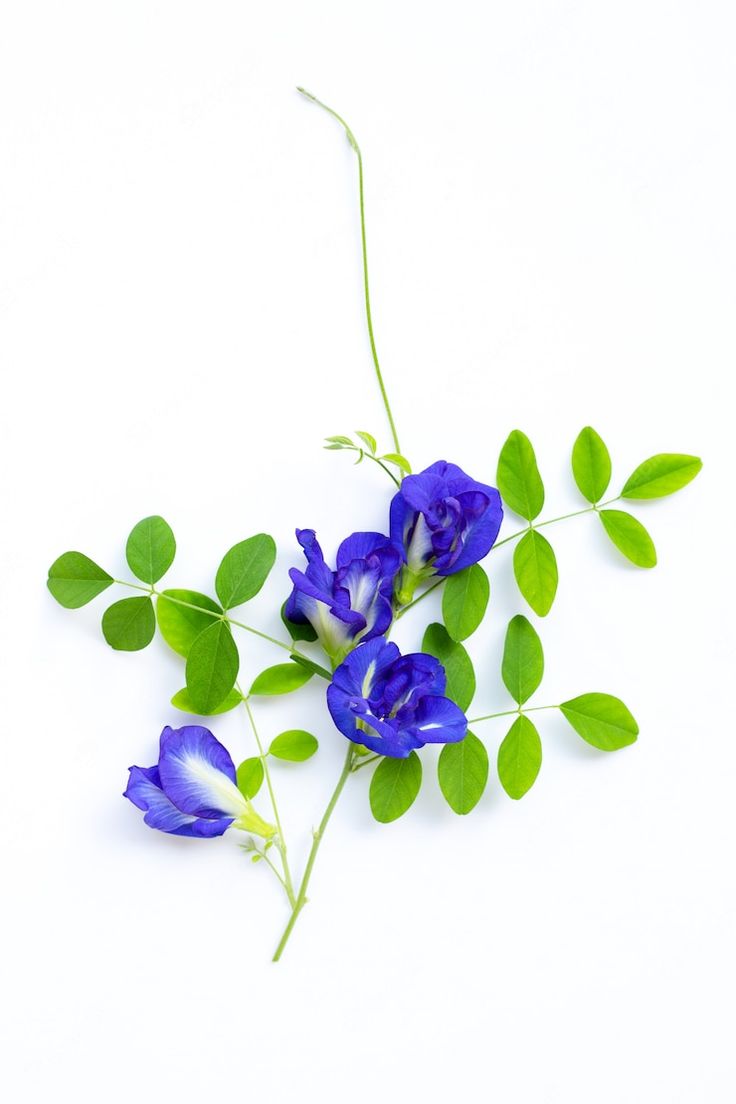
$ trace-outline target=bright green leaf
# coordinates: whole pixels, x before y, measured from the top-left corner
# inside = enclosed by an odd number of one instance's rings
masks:
[[[542,746],[537,730],[528,717],[522,714],[514,722],[499,748],[497,765],[499,778],[504,789],[511,798],[517,800],[524,796],[532,786],[540,770],[542,759]]]
[[[601,437],[592,427],[588,426],[581,431],[574,444],[572,452],[572,466],[575,482],[582,495],[592,504],[598,503],[603,496],[610,482],[612,468],[609,452]]]
[[[372,454],[375,455],[377,447],[377,443],[375,438],[371,434],[366,431],[356,431],[357,434],[366,445]]]
[[[218,604],[206,595],[195,591],[184,589],[168,589],[158,597],[156,605],[157,620],[163,638],[174,651],[186,658],[194,641],[200,633],[213,624],[215,618],[202,610],[191,608],[196,605],[215,614],[222,614],[222,609]]]
[[[644,568],[653,568],[657,562],[656,550],[650,535],[642,524],[633,516],[623,511],[608,509],[598,511],[601,521],[608,536],[625,557],[637,566]]]
[[[374,818],[381,823],[388,823],[397,819],[407,811],[414,801],[420,789],[422,778],[422,766],[416,752],[412,751],[407,759],[382,758],[371,780],[369,795],[370,805]]]
[[[613,751],[632,744],[636,740],[639,730],[637,723],[628,709],[621,700],[611,695],[599,693],[588,693],[560,704],[560,710],[578,734],[591,745],[603,751]]]
[[[548,540],[535,529],[530,529],[517,544],[514,550],[513,563],[515,577],[521,593],[531,607],[538,616],[546,616],[552,606],[556,593],[558,582],[558,573],[556,557],[553,549]]]
[[[74,550],[63,554],[55,560],[49,569],[47,586],[54,598],[65,608],[73,609],[82,607],[110,586],[114,580],[110,575],[85,555]]]
[[[440,754],[438,764],[438,775],[440,787],[447,802],[456,814],[463,815],[469,813],[477,804],[485,790],[489,771],[489,759],[484,744],[469,730],[464,739],[456,743],[445,744]]]
[[[248,693],[258,695],[279,695],[289,693],[298,689],[313,677],[313,672],[298,664],[288,663],[271,666],[257,676]]]
[[[317,640],[317,634],[312,626],[309,622],[303,624],[291,621],[286,615],[285,609],[286,605],[286,600],[281,607],[281,619],[293,641],[299,641],[312,642]]]
[[[258,534],[233,546],[224,556],[216,575],[216,592],[224,608],[230,609],[243,603],[254,597],[261,589],[275,561],[276,547],[272,537],[265,534]]]
[[[332,672],[323,666],[305,656],[300,653],[292,653],[290,657],[292,662],[297,664],[313,674],[316,674],[330,682],[332,681]]]
[[[632,499],[651,499],[665,496],[676,492],[694,479],[702,468],[702,461],[697,457],[684,454],[665,454],[656,454],[639,465],[626,482],[621,493],[622,497]]]
[[[275,737],[270,746],[268,754],[283,760],[298,762],[305,761],[314,755],[318,749],[318,741],[312,734],[303,730],[296,729],[286,731]]]
[[[258,794],[264,778],[264,767],[260,757],[253,757],[245,760],[238,766],[236,773],[236,780],[238,789],[247,800],[251,800]]]
[[[226,699],[234,687],[239,668],[239,655],[229,627],[224,621],[216,621],[202,631],[191,645],[186,664],[186,681],[188,692],[198,714],[207,715],[213,713]]]
[[[127,651],[136,651],[145,648],[151,641],[155,633],[156,620],[152,600],[147,596],[126,598],[114,603],[104,612],[102,620],[102,630],[107,643],[116,650]]]
[[[452,640],[444,626],[438,623],[433,623],[428,626],[425,632],[422,645],[422,651],[434,656],[443,664],[447,678],[447,695],[465,712],[469,706],[476,690],[476,681],[473,666],[467,652],[461,643]]]
[[[161,516],[150,516],[140,521],[131,532],[126,543],[126,558],[131,571],[142,581],[151,584],[158,582],[170,567],[175,557],[176,544],[173,532],[167,522]]]
[[[235,689],[231,690],[225,699],[218,706],[206,713],[197,709],[187,688],[183,688],[172,697],[171,704],[176,708],[184,712],[194,714],[199,716],[223,714],[231,710],[241,703],[243,699],[241,694]]]
[[[334,447],[354,447],[353,441],[348,437],[341,435],[335,435],[324,438]]]
[[[452,639],[459,642],[470,636],[478,627],[482,621],[488,604],[490,587],[487,575],[481,566],[476,564],[448,577],[443,590],[442,609],[445,625]]]
[[[507,689],[516,702],[520,705],[524,704],[536,690],[542,681],[544,669],[544,659],[542,645],[539,637],[532,625],[523,615],[516,615],[509,623],[506,635],[502,663],[502,678]]]
[[[408,460],[401,454],[395,452],[391,452],[383,455],[380,459],[388,461],[398,467],[407,474],[411,474],[412,469]]]
[[[502,447],[497,472],[497,485],[503,499],[512,510],[520,516],[530,521],[537,517],[544,505],[544,487],[537,465],[535,454],[531,443],[524,433],[519,430],[513,430]]]

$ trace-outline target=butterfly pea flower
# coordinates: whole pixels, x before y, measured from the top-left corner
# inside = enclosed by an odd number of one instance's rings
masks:
[[[405,563],[398,590],[398,601],[402,606],[411,601],[417,584],[431,575],[448,576],[476,563],[486,556],[497,537],[503,517],[501,499],[497,489],[474,480],[454,464],[439,460],[423,472],[403,478],[400,490],[393,498],[390,510],[390,533],[392,540],[404,549]]]
[[[129,781],[124,796],[145,813],[144,822],[149,826],[171,834],[203,838],[219,836],[232,826],[269,839],[275,834],[275,827],[263,821],[237,787],[235,767],[229,753],[207,728],[199,726],[185,726],[176,730],[166,726],[161,733],[159,759],[157,765],[146,768],[132,766],[129,770]]]
[[[307,569],[303,572],[293,567],[289,573],[294,588],[286,603],[285,614],[288,619],[297,623],[311,623],[325,651],[336,664],[359,642],[371,639],[385,632],[391,623],[393,616],[392,599],[395,581],[402,562],[401,552],[385,535],[373,532],[354,533],[339,545],[334,571],[327,566],[314,531],[310,529],[297,530],[295,535],[307,558]]]
[[[445,670],[438,660],[424,653],[401,655],[396,644],[377,637],[353,650],[335,671],[327,693],[328,709],[338,730],[350,740],[382,755],[394,758],[406,758],[411,751],[428,743],[449,743],[461,741],[467,733],[467,720],[462,710],[445,695],[446,683]]]

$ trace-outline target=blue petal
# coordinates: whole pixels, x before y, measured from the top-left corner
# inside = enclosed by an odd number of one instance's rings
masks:
[[[369,698],[374,681],[381,678],[386,669],[400,657],[400,651],[394,642],[386,642],[383,637],[376,637],[353,650],[333,674],[333,683],[349,695]]]
[[[446,575],[455,573],[478,562],[488,554],[498,535],[503,518],[503,510],[500,496],[498,491],[490,487],[486,489],[489,499],[489,506],[481,517],[471,523],[465,535],[459,555],[449,567],[441,567],[437,564],[437,573]]]
[[[390,536],[393,543],[403,550],[407,539],[409,529],[414,517],[414,513],[408,505],[400,491],[393,498],[390,505]]]
[[[236,818],[247,811],[247,803],[235,784],[236,775],[234,764],[229,754],[208,729],[200,726],[185,726],[177,731],[167,727],[162,731],[159,764],[161,784],[164,793],[180,811],[198,817],[212,818],[225,817]]]
[[[205,820],[183,813],[172,804],[161,788],[158,767],[144,768],[134,766],[130,768],[128,786],[124,794],[134,805],[145,812],[144,822],[149,826],[171,834],[187,836],[212,837],[222,835],[233,822],[233,818],[220,818],[213,820]]]
[[[446,743],[457,742],[463,739],[467,733],[467,720],[462,710],[448,698],[440,696],[432,696],[426,695],[418,703],[411,732],[422,743]]]
[[[382,534],[374,532],[357,532],[342,541],[338,549],[336,561],[337,568],[346,567],[354,560],[365,559],[371,554],[390,544],[389,538]]]

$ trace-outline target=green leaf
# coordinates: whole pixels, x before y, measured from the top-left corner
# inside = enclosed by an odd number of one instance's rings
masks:
[[[217,594],[224,608],[229,609],[239,605],[252,598],[260,591],[275,561],[276,547],[272,537],[265,534],[258,534],[233,546],[225,555],[217,572],[215,585]]]
[[[476,690],[476,681],[472,663],[465,649],[461,643],[452,640],[444,626],[438,623],[428,625],[422,643],[422,651],[434,656],[443,664],[447,678],[447,695],[465,712],[469,706]]]
[[[298,689],[313,677],[313,672],[299,664],[288,663],[271,666],[258,675],[251,686],[249,693],[257,695],[279,695],[289,693]]]
[[[572,452],[572,466],[574,478],[580,492],[590,503],[595,504],[601,500],[610,482],[612,468],[609,452],[601,437],[592,427],[588,426],[581,431],[574,444]]]
[[[366,431],[356,431],[356,433],[367,446],[371,453],[371,454],[375,455],[377,447],[377,443],[375,438],[371,434]]]
[[[236,780],[238,789],[247,800],[251,800],[258,794],[264,778],[264,767],[260,757],[253,757],[245,760],[238,766],[236,773]]]
[[[498,488],[503,499],[512,510],[520,516],[530,521],[537,517],[544,505],[544,487],[537,465],[534,451],[531,443],[524,433],[519,430],[513,430],[502,447],[498,465],[497,476]]]
[[[484,744],[469,730],[464,739],[456,743],[445,744],[440,754],[438,764],[438,777],[441,790],[447,802],[456,814],[465,815],[475,807],[485,790],[489,771],[489,759]]]
[[[542,681],[544,669],[544,659],[542,645],[539,637],[532,625],[523,615],[516,615],[509,623],[506,634],[502,664],[502,678],[507,689],[518,705],[524,704],[536,690]]]
[[[228,625],[222,621],[215,621],[200,633],[191,645],[186,664],[186,682],[190,697],[198,714],[207,715],[213,713],[226,699],[234,687],[239,668],[239,654]]]
[[[653,456],[639,465],[626,482],[621,493],[622,497],[632,499],[651,499],[669,495],[679,490],[693,480],[702,469],[702,461],[697,457],[684,454],[672,454],[666,453]]]
[[[391,452],[383,455],[380,459],[385,460],[399,467],[403,471],[408,474],[411,474],[412,469],[408,460],[401,454],[395,452]]]
[[[416,752],[412,751],[407,759],[382,758],[371,780],[369,795],[370,805],[374,818],[381,823],[388,823],[397,819],[407,811],[414,801],[420,789],[422,778],[422,766]]]
[[[275,737],[270,746],[268,753],[276,758],[289,761],[300,762],[307,760],[315,754],[318,749],[318,741],[312,734],[303,730],[296,729],[286,731]]]
[[[608,536],[625,557],[637,566],[644,568],[653,568],[657,562],[656,550],[650,535],[642,524],[633,516],[623,511],[607,509],[598,511],[601,521]]]
[[[161,516],[152,516],[142,519],[132,530],[126,543],[126,558],[131,571],[141,580],[152,585],[159,581],[169,568],[174,560],[176,549],[176,543],[173,532],[167,522]]]
[[[625,704],[619,699],[611,695],[599,693],[588,693],[560,704],[560,710],[578,734],[591,745],[603,751],[613,751],[632,744],[636,740],[639,730],[637,723]]]
[[[320,676],[330,682],[332,681],[332,672],[326,668],[305,656],[300,653],[292,653],[290,657],[291,661],[301,666],[312,673]]]
[[[291,621],[286,615],[285,609],[286,605],[286,600],[281,607],[281,619],[293,641],[299,641],[312,642],[317,640],[317,633],[309,622],[302,624]]]
[[[355,447],[353,441],[348,437],[341,435],[335,435],[324,438],[329,442],[332,447]]]
[[[206,595],[189,589],[168,589],[159,596],[156,605],[157,618],[160,631],[167,644],[178,654],[186,658],[194,641],[200,633],[213,624],[215,618],[207,613],[190,607],[199,606],[219,616],[222,612],[221,607]],[[177,602],[190,603],[182,606]]]
[[[522,714],[514,722],[499,748],[497,767],[500,781],[508,796],[516,800],[524,796],[532,786],[540,770],[542,759],[542,746],[537,730],[528,717]]]
[[[54,598],[65,608],[73,609],[82,607],[110,586],[114,580],[110,575],[85,555],[74,550],[63,554],[56,559],[49,569],[47,586]]]
[[[171,704],[181,711],[201,716],[222,714],[231,710],[239,705],[243,699],[241,694],[235,689],[231,690],[225,699],[218,706],[206,713],[197,709],[187,688],[183,688],[172,697]]]
[[[538,616],[546,616],[550,610],[555,597],[558,583],[558,573],[556,557],[553,549],[548,540],[534,529],[530,529],[516,545],[513,557],[514,574],[521,593],[530,606]]]
[[[489,583],[487,575],[481,566],[476,564],[448,577],[443,590],[442,609],[444,622],[450,636],[458,643],[473,634],[483,620],[489,599]]]
[[[102,630],[107,643],[116,650],[135,651],[145,648],[151,641],[155,633],[156,620],[152,600],[147,596],[126,598],[114,603],[104,612],[102,620]]]

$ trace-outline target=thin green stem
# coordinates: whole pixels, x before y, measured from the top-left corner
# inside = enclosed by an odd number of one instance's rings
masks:
[[[287,850],[268,763],[259,735],[251,707],[247,698],[243,696],[243,703],[248,716],[263,768],[277,830],[278,836],[277,847],[281,857],[284,875],[284,886],[292,909],[295,905],[295,895],[287,855]]]
[[[291,655],[309,659],[300,652],[293,642],[289,644],[249,625],[232,618],[225,613],[221,613],[174,597],[159,591],[153,587],[140,585],[124,580],[114,579],[113,582],[126,587],[143,591],[152,596],[161,597],[174,604],[198,611],[216,620],[222,620],[241,629],[259,637],[286,651]],[[315,673],[328,680],[332,677],[324,668],[310,660],[310,664]]]
[[[366,759],[362,759],[351,768],[353,773],[355,773],[362,768],[382,758],[382,755],[375,755]]]
[[[362,154],[352,131],[344,119],[334,110],[300,86],[297,90],[309,100],[319,106],[334,118],[345,130],[348,140],[356,155],[358,163],[360,216],[365,308],[368,332],[377,381],[388,420],[396,453],[401,452],[398,436],[383,377],[378,358],[373,328],[369,286],[365,217],[364,180]]]
[[[474,718],[468,720],[468,725],[473,725],[483,721],[508,716],[525,714],[529,712],[540,711],[559,708],[559,705],[548,705],[546,706],[525,708],[521,707],[511,710],[494,713]]]
[[[445,582],[445,577],[441,577],[424,591],[416,598],[400,609],[396,614],[396,620],[400,619],[405,613],[420,602]]]
[[[319,826],[313,834],[313,841],[297,896],[293,906],[291,915],[274,954],[273,958],[274,962],[279,960],[299,915],[307,900],[306,895],[312,871],[321,842],[333,811],[351,771],[353,759],[353,747],[349,744],[342,771],[335,788],[326,808]]]

